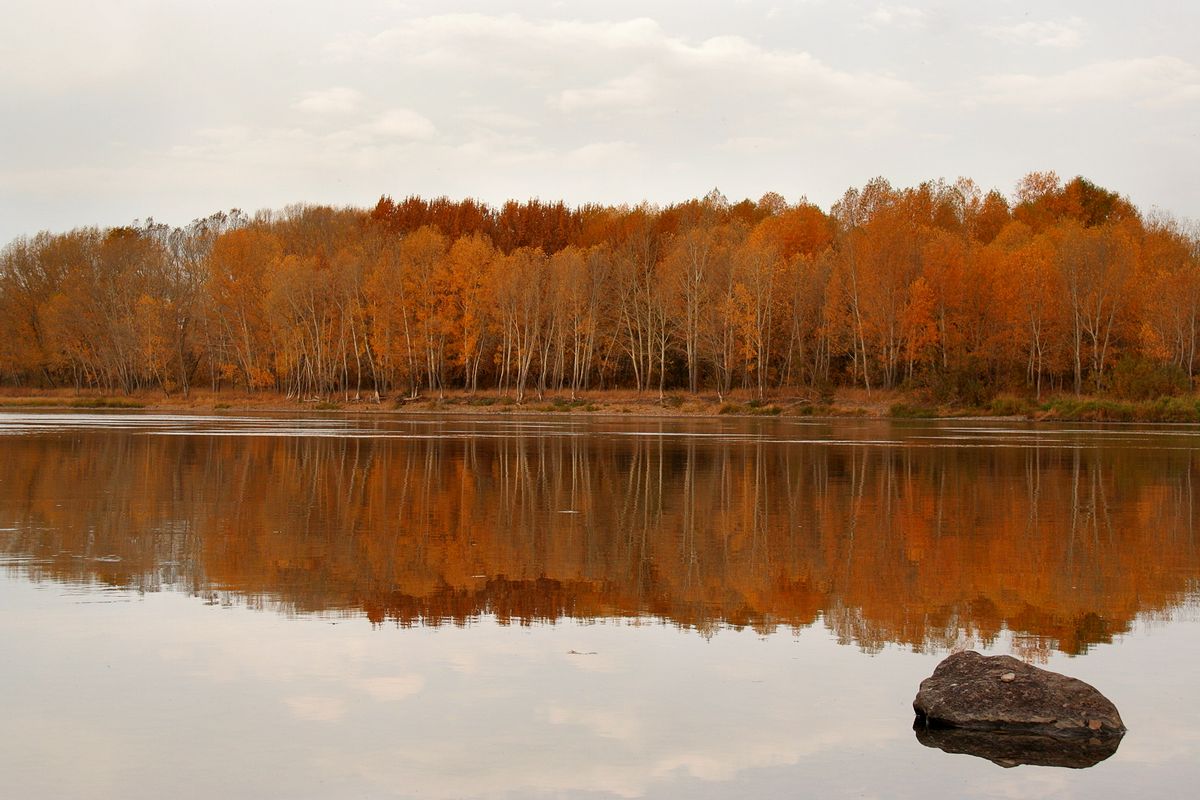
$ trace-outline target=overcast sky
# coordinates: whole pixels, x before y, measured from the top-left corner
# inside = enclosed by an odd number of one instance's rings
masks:
[[[716,186],[734,200],[774,190],[794,201],[803,195],[826,208],[849,187],[881,174],[899,186],[963,175],[1009,194],[1020,176],[1035,169],[1084,176],[1130,196],[1137,205],[1200,219],[1200,5],[1176,2],[778,2],[476,2],[158,2],[5,0],[0,58],[0,243],[36,230],[121,224],[149,216],[177,225],[231,206],[251,210],[302,202],[371,206],[382,194],[472,196],[496,203],[510,197],[610,203],[667,202],[699,196]]]

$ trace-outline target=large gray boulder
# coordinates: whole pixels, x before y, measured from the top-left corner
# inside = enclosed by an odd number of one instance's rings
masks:
[[[1015,731],[1062,737],[1102,738],[1123,735],[1125,727],[1114,704],[1092,686],[1080,680],[1029,665],[1011,656],[986,657],[973,650],[950,655],[938,665],[931,676],[921,682],[914,704],[918,723],[930,727]]]

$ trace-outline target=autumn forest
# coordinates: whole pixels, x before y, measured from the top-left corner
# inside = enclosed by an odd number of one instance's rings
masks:
[[[370,211],[299,205],[280,212],[220,213],[176,229],[151,221],[113,229],[86,228],[19,238],[0,251],[0,379],[9,386],[187,393],[195,386],[277,392],[293,398],[437,396],[448,390],[497,392],[521,402],[531,395],[613,388],[650,392],[818,393],[845,386],[911,389],[950,403],[977,403],[1002,390],[1036,398],[1054,392],[1157,396],[1191,389],[1197,365],[1200,306],[1200,241],[1195,230],[1163,216],[1142,213],[1120,195],[1079,177],[1065,183],[1052,173],[1033,173],[1020,180],[1012,199],[963,179],[898,189],[880,178],[847,191],[828,213],[804,200],[792,205],[777,193],[732,204],[718,192],[668,207],[569,206],[534,200],[495,208],[480,202],[383,197]]]

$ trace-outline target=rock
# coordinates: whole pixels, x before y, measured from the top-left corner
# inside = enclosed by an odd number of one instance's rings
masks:
[[[976,730],[1001,730],[1057,737],[1101,738],[1124,735],[1125,727],[1115,706],[1091,685],[1077,679],[1029,665],[1010,656],[985,657],[973,650],[947,656],[935,669],[932,675],[921,682],[914,704],[918,725]]]
[[[916,737],[923,745],[954,754],[964,754],[983,758],[1005,768],[1027,765],[1081,769],[1093,766],[1114,754],[1122,740],[1121,736],[1086,737],[1078,736],[1065,737],[1023,732],[926,727],[919,718],[914,725]]]

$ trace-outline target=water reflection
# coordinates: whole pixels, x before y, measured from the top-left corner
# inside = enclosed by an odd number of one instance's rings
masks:
[[[1127,630],[1136,616],[1168,615],[1194,591],[1200,570],[1193,483],[1198,460],[1192,435],[1159,431],[1001,430],[984,426],[822,425],[802,427],[782,421],[634,426],[436,419],[400,422],[245,418],[217,424],[142,416],[72,425],[27,415],[8,424],[0,464],[0,545],[10,569],[38,581],[93,582],[152,591],[170,586],[222,603],[239,602],[291,612],[342,611],[404,626],[460,624],[491,614],[503,623],[650,616],[709,633],[724,624],[761,631],[823,623],[842,641],[876,652],[890,641],[933,651],[970,641],[987,647],[1007,628],[1025,656],[1044,657],[1051,648],[1078,654]]]
[[[917,740],[927,747],[939,749],[952,754],[964,754],[983,758],[1005,768],[1028,765],[1082,769],[1092,767],[1116,753],[1122,737],[1114,736],[1099,738],[1075,737],[1057,737],[1028,733],[929,727],[920,720],[913,724]]]

